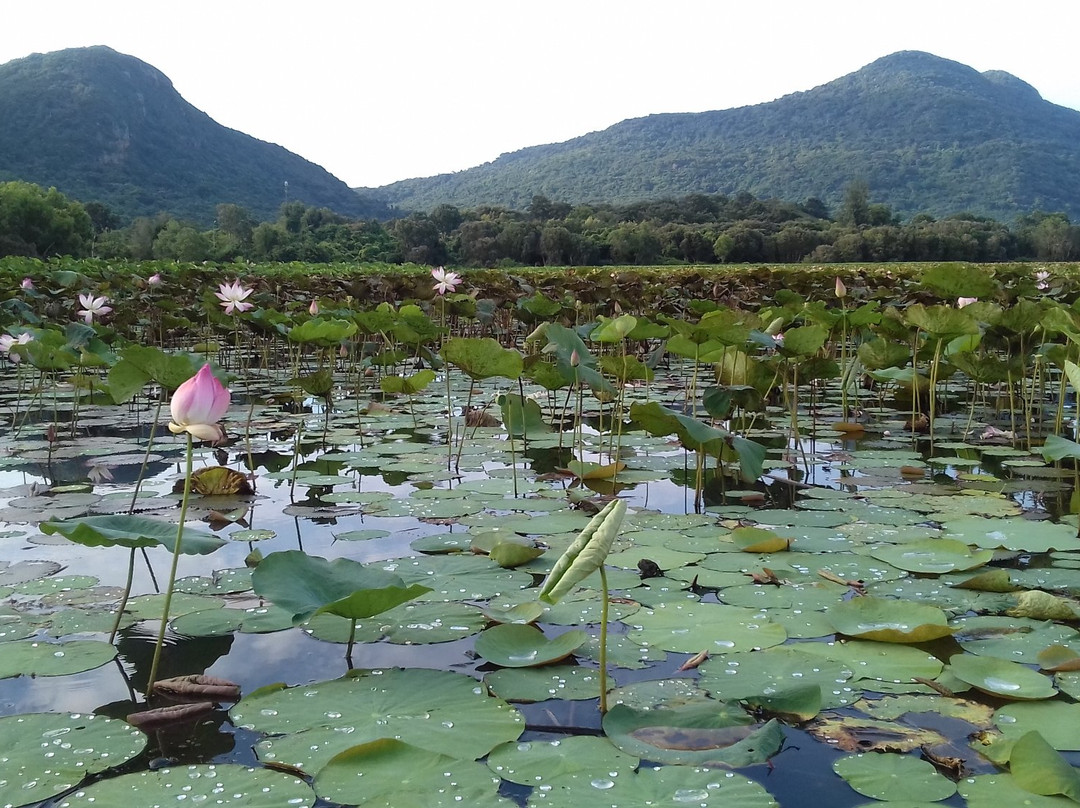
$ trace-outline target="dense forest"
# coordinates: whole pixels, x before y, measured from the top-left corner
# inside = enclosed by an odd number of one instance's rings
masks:
[[[495,206],[463,209],[447,204],[386,222],[348,219],[331,211],[294,202],[283,204],[274,221],[258,221],[246,208],[233,204],[217,205],[215,225],[209,229],[165,215],[139,218],[126,227],[104,204],[75,202],[57,191],[22,182],[0,183],[0,255],[97,257],[142,260],[290,262],[399,262],[476,267],[638,265],[735,263],[962,261],[985,262],[1024,260],[1066,261],[1080,259],[1080,229],[1066,214],[1032,211],[1008,225],[980,215],[960,214],[939,219],[920,213],[903,222],[886,205],[872,202],[864,182],[851,183],[835,212],[815,198],[796,203],[756,198],[745,192],[734,196],[698,194],[623,205],[572,205],[536,195],[523,212]]]

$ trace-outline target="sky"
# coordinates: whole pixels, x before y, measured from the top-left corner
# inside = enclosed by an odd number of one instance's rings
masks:
[[[0,64],[32,53],[103,44],[151,64],[170,78],[180,95],[221,124],[284,147],[321,166],[355,188],[462,170],[524,147],[562,141],[636,117],[665,112],[695,112],[757,104],[818,86],[900,50],[923,50],[982,70],[1005,70],[1035,87],[1047,101],[1080,110],[1080,74],[1075,67],[1075,33],[1080,24],[1080,1],[908,0],[899,4],[858,0],[647,0],[310,0],[306,3],[239,0],[44,0],[4,4]]]

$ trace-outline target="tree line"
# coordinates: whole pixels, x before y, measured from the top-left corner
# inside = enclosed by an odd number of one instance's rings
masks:
[[[289,262],[376,262],[479,267],[642,265],[740,263],[819,263],[948,261],[993,262],[1023,260],[1067,261],[1080,259],[1080,229],[1065,214],[1034,211],[1009,224],[964,212],[940,219],[921,213],[903,222],[885,205],[871,202],[865,183],[851,182],[838,209],[833,212],[817,198],[795,203],[738,193],[732,196],[698,194],[618,205],[602,204],[569,205],[537,194],[524,211],[489,205],[466,209],[446,204],[386,221],[350,219],[296,200],[282,205],[275,221],[257,221],[247,209],[234,204],[218,204],[213,228],[207,229],[165,214],[122,223],[104,204],[72,201],[58,191],[19,181],[0,183],[0,255],[95,257],[140,260]]]

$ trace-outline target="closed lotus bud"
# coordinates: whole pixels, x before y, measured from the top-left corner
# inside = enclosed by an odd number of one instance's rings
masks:
[[[319,314],[319,306],[317,300],[313,299],[310,304],[308,310],[310,315],[314,317]]]
[[[776,336],[781,330],[783,326],[783,317],[777,317],[765,328],[765,333],[771,336]]]
[[[847,294],[847,290],[842,280],[837,276],[835,280],[835,296],[839,299],[845,298]]]
[[[578,352],[575,348],[571,353],[570,360],[570,365],[573,367],[577,367],[581,364],[580,357]]]

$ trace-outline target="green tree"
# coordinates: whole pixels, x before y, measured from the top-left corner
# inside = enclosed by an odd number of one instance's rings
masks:
[[[70,200],[54,188],[46,190],[35,184],[19,181],[0,183],[0,255],[21,255],[43,258],[57,255],[86,256],[94,235],[91,220],[82,204]]]

